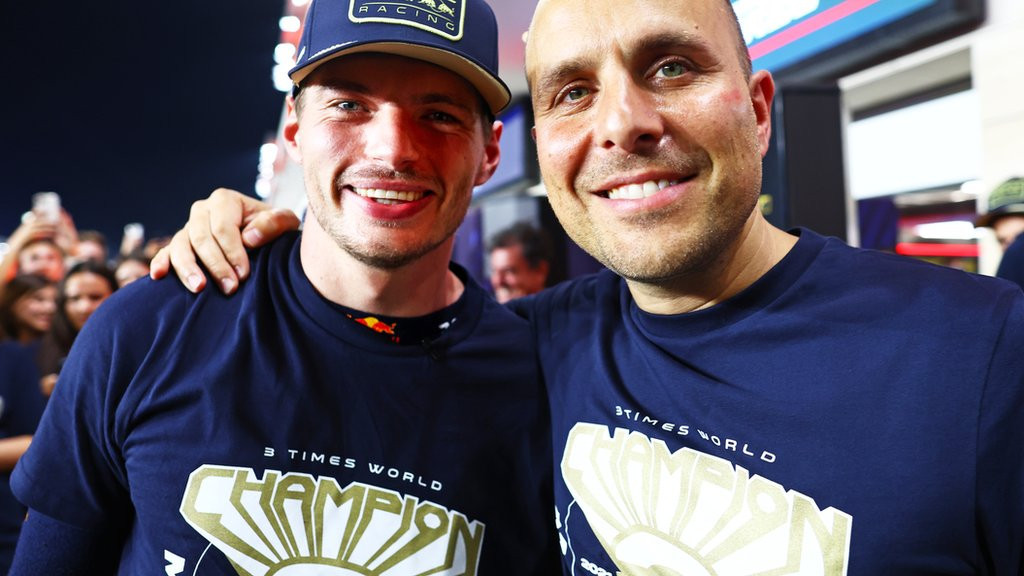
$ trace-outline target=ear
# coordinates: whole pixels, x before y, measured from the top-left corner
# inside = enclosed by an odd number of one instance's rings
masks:
[[[749,89],[758,129],[758,138],[762,157],[767,153],[771,134],[771,109],[775,91],[774,81],[769,71],[761,70],[752,75],[749,84]]]
[[[503,122],[495,120],[493,124],[489,140],[484,143],[484,155],[481,161],[480,169],[478,171],[474,186],[480,186],[489,180],[495,171],[499,163],[501,154],[499,142],[503,129]]]
[[[283,138],[285,142],[287,151],[291,159],[297,163],[301,163],[301,153],[299,149],[299,132],[298,115],[293,97],[290,94],[286,99],[286,116],[282,131]]]

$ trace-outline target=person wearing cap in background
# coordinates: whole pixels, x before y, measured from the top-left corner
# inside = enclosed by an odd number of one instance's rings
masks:
[[[1024,236],[1020,233],[1024,232],[1024,177],[1013,177],[1003,182],[993,190],[988,199],[988,211],[977,218],[975,225],[979,227],[987,227],[992,228],[1003,250],[1003,254],[995,276],[1012,281],[1024,288]]]
[[[208,290],[197,298],[175,283],[135,282],[118,293],[89,322],[67,360],[62,378],[33,442],[12,478],[14,492],[30,508],[11,574],[518,574],[548,575],[558,571],[557,539],[550,529],[552,505],[550,435],[545,402],[529,346],[507,347],[508,339],[529,340],[527,323],[493,301],[462,268],[449,263],[455,231],[467,211],[473,187],[485,183],[498,164],[501,124],[492,120],[510,98],[497,73],[497,26],[485,0],[447,0],[410,9],[355,0],[312,0],[307,17],[284,130],[289,152],[303,167],[309,204],[304,230],[254,255],[250,280],[229,298]]]

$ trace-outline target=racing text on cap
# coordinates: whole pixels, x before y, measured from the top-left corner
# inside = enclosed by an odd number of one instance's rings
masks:
[[[390,0],[386,1],[376,0],[350,0],[349,19],[355,23],[371,22],[406,25],[437,34],[452,41],[457,41],[462,38],[465,12],[465,0]]]

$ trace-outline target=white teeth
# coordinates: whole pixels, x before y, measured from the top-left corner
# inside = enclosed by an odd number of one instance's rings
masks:
[[[648,197],[667,187],[679,183],[675,180],[663,180],[654,181],[647,181],[641,184],[631,184],[609,190],[608,195],[608,199],[639,199]]]
[[[383,204],[392,205],[402,202],[409,202],[421,199],[426,194],[423,192],[416,192],[375,189],[354,188],[355,192],[360,196],[373,199]]]

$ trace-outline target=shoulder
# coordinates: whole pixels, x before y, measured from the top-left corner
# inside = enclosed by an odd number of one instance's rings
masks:
[[[539,293],[509,302],[505,305],[516,314],[534,321],[535,317],[572,309],[579,311],[588,312],[607,303],[616,301],[626,288],[624,282],[613,273],[607,270],[602,271],[575,279],[562,282],[546,289]]]
[[[789,290],[785,303],[815,311],[828,318],[857,314],[859,322],[893,326],[900,330],[922,330],[921,335],[945,334],[978,342],[991,342],[1006,330],[1024,321],[1024,293],[1015,285],[1000,279],[933,264],[906,256],[852,247],[836,239],[827,239],[809,267]]]

